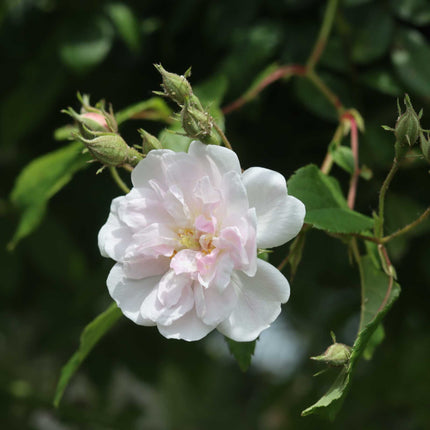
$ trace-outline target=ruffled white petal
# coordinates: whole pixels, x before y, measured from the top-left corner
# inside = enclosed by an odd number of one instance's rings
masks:
[[[197,315],[206,325],[217,325],[228,317],[235,307],[237,300],[237,294],[233,286],[226,287],[222,292],[215,288],[205,288],[196,282],[194,285],[194,296]]]
[[[111,258],[117,261],[121,261],[125,254],[127,249],[132,243],[132,232],[126,225],[122,223],[118,217],[117,212],[118,207],[125,197],[118,197],[113,200],[111,204],[110,213],[108,219],[99,232],[98,237],[98,244],[102,256]]]
[[[140,312],[140,307],[150,293],[155,290],[157,285],[161,278],[160,276],[151,277],[139,280],[134,280],[126,277],[121,264],[117,263],[111,270],[107,279],[107,284],[110,295],[115,301],[125,316],[137,324],[141,325],[150,326],[155,324],[151,319],[143,318]]]
[[[221,179],[225,173],[232,171],[241,174],[241,169],[240,164],[236,153],[224,147],[215,145],[205,145],[198,141],[193,141],[190,145],[188,152],[194,159],[195,165],[199,166],[201,172],[209,175],[214,181],[216,186],[219,184]]]
[[[232,278],[233,285],[238,295],[238,299],[235,307],[230,316],[217,327],[220,332],[232,339],[240,342],[255,340],[263,330],[269,327],[272,322],[276,319],[281,311],[281,303],[285,303],[289,299],[290,290],[288,282],[284,276],[275,267],[264,261],[259,259],[257,263],[257,271],[255,277],[249,277],[240,272],[236,272]]]
[[[285,178],[280,174],[274,171],[256,166],[245,171],[242,176],[243,181],[247,190],[250,207],[255,207],[257,218],[257,246],[261,248],[269,248],[281,245],[295,237],[302,227],[305,214],[305,208],[302,202],[294,197],[288,195]]]
[[[201,339],[207,335],[211,331],[215,328],[215,325],[208,325],[202,322],[196,313],[195,308],[194,308],[170,325],[164,325],[158,324],[157,326],[161,334],[167,338],[172,339],[182,339],[188,341],[196,341]]]

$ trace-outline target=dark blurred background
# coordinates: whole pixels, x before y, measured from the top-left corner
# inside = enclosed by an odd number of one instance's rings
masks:
[[[330,343],[329,331],[334,329],[339,341],[352,344],[358,325],[360,298],[358,275],[341,243],[317,230],[308,234],[302,263],[292,284],[292,297],[275,325],[261,335],[250,371],[242,373],[228,352],[222,337],[215,332],[199,343],[166,340],[153,328],[140,328],[124,318],[101,341],[73,379],[58,411],[51,404],[60,369],[77,347],[82,328],[111,302],[104,282],[112,263],[99,255],[96,236],[107,216],[110,200],[120,193],[106,171],[95,177],[95,165],[76,174],[72,182],[50,201],[48,212],[39,228],[9,253],[6,248],[20,217],[8,197],[20,170],[33,159],[66,144],[54,140],[53,131],[69,121],[59,110],[71,105],[77,110],[76,91],[90,93],[93,101],[104,98],[118,110],[152,96],[151,91],[159,89],[160,77],[151,64],[161,62],[168,70],[180,73],[193,66],[191,81],[195,85],[219,76],[227,83],[223,105],[240,96],[268,64],[305,63],[318,32],[326,2],[314,0],[125,1],[3,0],[0,7],[0,280],[0,425],[2,429],[66,430],[87,429],[199,430],[204,429],[430,429],[430,338],[429,334],[430,228],[429,221],[408,236],[392,242],[389,248],[403,290],[400,298],[385,320],[386,337],[370,362],[360,361],[350,392],[334,424],[315,417],[300,418],[300,412],[318,399],[330,385],[333,374],[311,377],[321,368],[307,358],[323,351]],[[316,70],[347,106],[357,108],[365,119],[366,131],[360,135],[360,158],[374,173],[372,181],[359,180],[357,209],[368,215],[377,207],[378,190],[393,158],[393,136],[380,128],[381,124],[393,125],[397,116],[396,99],[408,91],[416,108],[424,108],[423,126],[430,127],[430,47],[427,35],[430,27],[430,2],[425,0],[343,0],[340,6],[328,46]],[[226,117],[226,131],[245,168],[256,165],[278,170],[288,178],[296,169],[311,162],[321,164],[336,125],[336,113],[306,80],[298,78],[273,84],[255,100]],[[429,165],[415,160],[395,178],[387,201],[388,233],[416,218],[429,203]],[[121,130],[130,144],[139,143],[136,127],[143,127],[156,134],[164,125],[147,121],[133,121]],[[275,264],[281,261],[289,246],[277,250],[270,259]],[[346,189],[349,177],[336,167],[332,170]]]

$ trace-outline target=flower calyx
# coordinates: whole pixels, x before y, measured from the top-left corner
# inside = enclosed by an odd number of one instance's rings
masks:
[[[169,98],[176,102],[181,108],[185,103],[188,100],[199,108],[202,109],[200,101],[194,94],[191,86],[187,79],[191,74],[191,67],[183,75],[179,75],[166,71],[161,64],[156,64],[153,66],[158,70],[162,77],[163,82],[162,87],[165,92],[155,92],[155,93]]]
[[[213,129],[213,120],[211,116],[191,103],[189,99],[186,99],[180,114],[182,126],[187,136],[193,139],[197,139],[206,144],[214,144],[218,146],[219,142]]]
[[[404,112],[402,112],[399,102],[397,103],[398,109],[398,117],[394,129],[387,126],[382,126],[386,130],[393,131],[396,139],[395,148],[396,158],[400,159],[404,157],[411,147],[413,147],[424,131],[421,127],[420,121],[423,111],[421,110],[418,114],[414,109],[409,97],[406,93],[404,99],[404,104],[406,108]]]
[[[420,135],[420,146],[422,153],[422,154],[426,161],[430,163],[430,135],[427,131],[426,136],[423,130]]]
[[[332,367],[337,367],[346,366],[350,360],[352,348],[350,346],[340,343],[336,343],[336,338],[333,332],[331,332],[331,336],[333,340],[333,344],[329,346],[323,354],[317,356],[309,357],[313,360],[322,362]]]
[[[74,134],[73,137],[82,142],[95,161],[99,161],[103,166],[116,167],[125,165],[136,166],[139,161],[143,159],[143,156],[135,149],[129,146],[119,134],[113,133],[101,133],[100,135],[96,135],[91,139],[87,139],[78,134]]]
[[[78,124],[80,133],[86,138],[91,138],[91,132],[105,132],[118,133],[118,126],[111,105],[107,111],[106,109],[104,100],[99,101],[95,106],[91,106],[89,95],[85,94],[82,95],[78,92],[77,97],[81,104],[80,113],[77,113],[73,108],[69,107],[68,109],[62,110],[62,112],[72,117]]]
[[[62,112],[72,117],[78,124],[78,130],[72,134],[72,139],[78,140],[83,143],[95,161],[99,162],[104,166],[97,173],[101,171],[105,166],[114,167],[122,166],[127,164],[133,167],[144,157],[137,150],[129,146],[118,133],[118,126],[111,106],[106,110],[104,101],[99,101],[95,106],[91,106],[89,95],[82,95],[78,93],[78,99],[81,103],[81,109],[79,114],[70,107]]]
[[[143,129],[139,129],[138,131],[142,139],[142,146],[143,152],[144,154],[148,154],[151,150],[158,149],[162,149],[162,145],[160,141],[154,136]]]

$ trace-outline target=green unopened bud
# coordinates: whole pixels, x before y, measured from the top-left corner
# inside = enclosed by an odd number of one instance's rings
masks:
[[[425,159],[429,162],[430,162],[430,141],[429,134],[427,134],[427,138],[424,134],[425,133],[421,133],[420,136],[420,145],[422,153]]]
[[[323,362],[331,366],[336,367],[342,366],[346,365],[349,361],[351,354],[352,348],[346,345],[341,343],[337,343],[335,338],[334,333],[331,333],[333,340],[333,344],[328,347],[324,353],[318,356],[310,357],[312,360],[319,361]]]
[[[139,129],[138,131],[142,137],[143,143],[142,142],[143,153],[146,154],[155,149],[162,149],[162,147],[161,143],[156,137],[142,129]]]
[[[206,144],[219,144],[217,137],[213,130],[213,120],[208,114],[192,106],[187,101],[181,112],[181,118],[182,126],[186,134],[193,139],[197,139]]]
[[[178,104],[178,105],[183,106],[187,100],[192,104],[201,109],[203,109],[199,100],[193,93],[192,88],[190,84],[187,79],[191,73],[191,69],[187,70],[184,75],[179,75],[172,73],[168,72],[160,65],[154,64],[155,68],[159,71],[162,76],[163,83],[162,86],[164,90],[164,95],[170,98]]]
[[[79,135],[74,136],[81,141],[86,147],[93,158],[101,163],[105,166],[120,166],[125,164],[129,164],[134,167],[143,157],[136,149],[129,147],[119,134],[112,133],[107,133],[91,139],[87,139]]]
[[[421,114],[419,115],[416,113],[411,103],[409,96],[406,93],[404,103],[406,107],[406,111],[402,114],[399,106],[399,117],[396,123],[394,133],[396,137],[396,146],[402,147],[407,145],[410,147],[414,145],[420,135],[421,130],[420,121]]]

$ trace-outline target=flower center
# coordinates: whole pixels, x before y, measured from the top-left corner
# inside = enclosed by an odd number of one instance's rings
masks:
[[[179,241],[185,248],[195,250],[200,250],[200,244],[198,239],[196,236],[194,231],[190,229],[180,229],[178,233]]]

